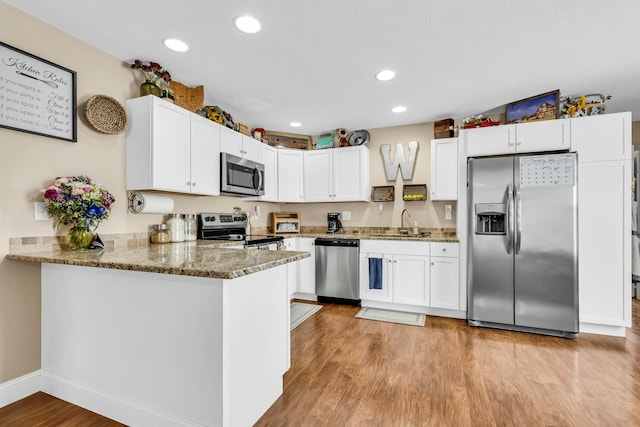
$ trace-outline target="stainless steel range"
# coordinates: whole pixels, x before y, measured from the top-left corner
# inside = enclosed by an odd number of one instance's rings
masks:
[[[248,220],[246,214],[240,213],[197,213],[198,239],[209,240],[219,240],[236,241],[241,244],[246,248],[272,250],[280,250],[284,248],[282,236],[274,236],[246,234],[246,228]]]

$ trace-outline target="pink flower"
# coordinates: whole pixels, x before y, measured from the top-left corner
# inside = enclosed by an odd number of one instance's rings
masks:
[[[95,188],[91,185],[86,185],[85,187],[84,185],[83,191],[84,189],[84,193],[88,193],[92,191]]]
[[[80,195],[85,194],[85,192],[84,188],[73,188],[71,192],[72,195]]]

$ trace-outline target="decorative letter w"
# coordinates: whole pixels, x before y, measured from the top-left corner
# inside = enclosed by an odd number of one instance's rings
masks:
[[[391,146],[388,144],[380,145],[386,172],[387,180],[392,181],[396,181],[398,168],[400,168],[403,179],[406,180],[412,179],[413,172],[418,148],[418,141],[408,141],[409,151],[409,159],[405,161],[404,151],[401,143],[397,143],[393,162],[390,156]]]

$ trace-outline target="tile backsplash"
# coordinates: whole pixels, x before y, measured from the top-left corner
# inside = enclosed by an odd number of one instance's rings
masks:
[[[23,253],[27,253],[57,250],[64,250],[69,249],[67,235],[62,236],[17,237],[9,238],[9,252],[14,253],[18,252]],[[135,246],[148,243],[150,234],[149,232],[139,232],[135,233],[98,234],[105,245],[105,250],[111,250],[124,247]]]

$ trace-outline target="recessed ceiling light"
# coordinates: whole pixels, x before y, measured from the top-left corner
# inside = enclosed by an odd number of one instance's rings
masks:
[[[178,52],[185,52],[189,50],[189,46],[181,40],[173,38],[168,38],[164,40],[163,41],[164,45],[169,49]]]
[[[401,113],[406,111],[408,109],[404,106],[397,106],[392,109],[392,112],[397,113]]]
[[[292,127],[298,127],[302,126],[302,124],[298,122],[291,122],[289,125]]]
[[[261,28],[261,23],[254,18],[250,16],[243,16],[236,18],[234,22],[236,27],[241,31],[245,33],[251,34],[259,32]]]
[[[375,77],[379,80],[382,81],[386,81],[390,80],[394,78],[396,74],[394,71],[390,70],[385,70],[378,72]]]

